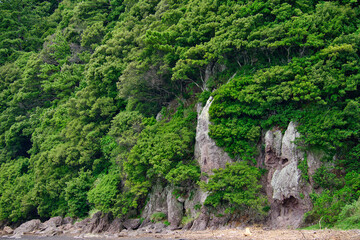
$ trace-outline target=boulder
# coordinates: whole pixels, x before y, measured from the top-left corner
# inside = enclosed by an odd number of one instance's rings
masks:
[[[146,226],[142,228],[140,228],[137,230],[145,233],[160,233],[164,232],[164,229],[165,231],[167,227],[164,223],[158,222],[156,223],[151,223]]]
[[[85,233],[91,233],[96,229],[100,222],[102,217],[102,213],[103,212],[99,211],[95,213],[86,226],[83,231]]]
[[[59,235],[63,233],[63,231],[56,227],[50,226],[40,233],[41,236],[49,237]]]
[[[126,228],[128,230],[135,230],[139,227],[141,223],[140,219],[130,219],[126,220],[123,224],[124,228]]]
[[[195,221],[190,221],[184,225],[182,229],[183,230],[190,230],[194,222]]]
[[[87,227],[90,222],[92,220],[88,218],[85,219],[79,222],[77,222],[74,224],[74,228],[77,229],[82,230],[86,228],[86,225]]]
[[[63,220],[62,217],[58,216],[59,217],[55,217],[51,218],[40,225],[40,229],[43,230],[44,230],[51,227],[55,228],[61,225]]]
[[[9,226],[5,226],[3,229],[3,234],[4,234],[8,235],[13,234],[14,230],[10,227]]]
[[[70,217],[66,217],[62,220],[62,224],[64,225],[69,224],[73,224],[74,223],[74,219]]]
[[[91,232],[94,233],[99,233],[107,231],[108,227],[109,228],[112,218],[113,218],[111,213],[107,213],[102,217],[101,217],[97,225],[93,231]]]
[[[107,231],[108,232],[112,234],[115,234],[120,232],[123,228],[123,224],[121,220],[122,219],[116,218],[111,222],[111,223],[108,228]]]
[[[195,231],[199,231],[204,230],[206,229],[210,218],[205,207],[202,207],[201,212],[198,218],[195,219],[192,225],[190,230]]]
[[[38,229],[39,229],[40,225],[41,225],[41,221],[38,219],[33,219],[35,220],[31,220],[22,224],[17,228],[14,231],[14,235],[20,235],[20,236],[27,233],[30,233]]]
[[[70,224],[72,223],[66,223],[68,224],[64,224],[59,227],[60,230],[64,231],[64,232],[73,230],[74,229],[74,225]]]
[[[173,189],[169,189],[167,196],[167,202],[168,210],[167,214],[169,223],[170,221],[171,227],[173,229],[178,227],[181,222],[183,215],[184,204],[181,202],[179,202],[172,192],[173,192]]]

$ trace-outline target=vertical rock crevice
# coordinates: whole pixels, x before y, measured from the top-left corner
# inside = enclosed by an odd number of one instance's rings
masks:
[[[200,166],[201,172],[204,173],[211,174],[213,169],[225,168],[226,164],[233,161],[224,150],[216,145],[215,141],[209,136],[209,127],[211,124],[210,120],[209,111],[211,105],[213,101],[213,97],[210,97],[205,105],[202,109],[198,107],[198,115],[196,133],[195,153],[195,158],[198,162]]]
[[[270,226],[277,228],[295,228],[300,227],[303,222],[303,217],[305,213],[311,209],[312,205],[309,195],[312,190],[311,182],[304,182],[301,178],[301,172],[298,168],[299,162],[304,160],[304,152],[300,151],[294,142],[300,135],[296,128],[295,122],[290,122],[283,136],[281,131],[276,129],[268,131],[265,135],[265,165],[268,170],[266,189],[267,195],[271,205],[270,220]],[[311,158],[309,166],[309,172],[303,174],[313,173],[319,165],[317,159]]]

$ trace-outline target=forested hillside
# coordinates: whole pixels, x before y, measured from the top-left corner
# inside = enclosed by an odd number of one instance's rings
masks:
[[[285,131],[290,121],[297,122],[300,136],[295,142],[303,149],[324,152],[323,164],[313,176],[317,190],[311,196],[314,208],[304,216],[307,224],[314,224],[322,220],[323,225],[343,227],[359,227],[360,163],[360,2],[356,0],[323,1],[293,0],[255,0],[251,1],[215,0],[48,0],[0,0],[0,220],[12,223],[35,218],[46,219],[53,216],[66,216],[81,218],[96,210],[122,217],[139,217],[153,185],[159,181],[183,191],[200,186],[211,193],[204,205],[227,208],[231,214],[238,209],[252,208],[264,220],[269,209],[264,196],[258,196],[261,187],[258,181],[267,171],[255,161],[263,149],[258,148],[265,131],[275,128]],[[210,95],[214,98],[210,111],[211,122],[210,135],[236,162],[223,170],[216,171],[207,184],[200,181],[202,176],[194,155],[197,103],[205,104]],[[305,183],[309,180],[306,163],[298,165]]]

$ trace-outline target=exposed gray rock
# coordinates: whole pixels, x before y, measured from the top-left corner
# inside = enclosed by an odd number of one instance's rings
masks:
[[[115,218],[109,226],[109,229],[108,227],[107,232],[112,233],[110,234],[115,234],[119,232],[123,229],[123,224],[121,220],[122,219],[116,218]]]
[[[102,216],[103,215],[101,211],[97,211],[99,212],[96,212],[88,223],[83,230],[84,233],[92,233],[96,228],[99,224],[101,220]]]
[[[76,222],[74,225],[74,227],[75,229],[84,230],[88,224],[89,224],[91,220],[90,218],[87,218],[79,222]]]
[[[62,217],[58,216],[59,217],[55,217],[51,218],[40,225],[40,229],[43,230],[44,230],[51,227],[55,228],[61,225],[63,220]]]
[[[156,116],[156,121],[160,121],[163,120],[163,116],[162,112],[159,112]]]
[[[286,130],[282,140],[281,151],[281,157],[283,160],[287,160],[290,162],[297,162],[298,160],[303,158],[303,153],[297,149],[297,147],[295,143],[294,142],[300,135],[296,129],[296,125],[294,122],[290,122],[288,126],[287,130]]]
[[[112,215],[111,213],[107,213],[100,217],[100,218],[92,232],[93,233],[99,233],[107,231],[108,227],[109,228],[111,220],[112,220]]]
[[[22,224],[17,228],[14,231],[14,235],[20,235],[20,236],[24,234],[33,232],[34,231],[39,229],[41,222],[39,219],[33,219],[35,220],[31,220]]]
[[[275,130],[273,131],[267,131],[265,135],[265,144],[266,148],[265,150],[267,154],[265,156],[265,163],[268,165],[276,165],[281,155],[282,135],[281,131],[279,130]]]
[[[162,212],[167,213],[168,209],[167,208],[167,198],[168,190],[164,188],[160,182],[158,182],[158,183],[154,185],[150,194],[149,195],[149,199],[141,215],[141,217],[145,219],[145,220],[149,220],[152,214],[156,212]]]
[[[178,201],[176,197],[174,196],[172,187],[168,191],[167,197],[167,201],[168,213],[167,211],[168,220],[170,223],[172,228],[174,228],[178,227],[181,222],[183,215],[184,204]]]
[[[276,170],[272,177],[271,183],[273,190],[273,199],[282,201],[292,196],[296,196],[296,198],[299,194],[299,189],[300,171],[297,167],[297,162],[292,162],[290,163],[280,170]]]
[[[321,167],[321,161],[320,161],[324,155],[325,154],[321,152],[317,152],[311,151],[306,153],[307,157],[308,170],[308,174],[310,182],[311,185],[314,186],[316,185],[313,179],[313,175],[314,175],[317,169]],[[314,188],[315,192],[317,191],[316,187],[315,189]]]
[[[210,229],[214,229],[225,228],[227,227],[225,225],[229,222],[230,218],[230,216],[229,214],[225,214],[225,215],[220,217],[218,216],[214,216],[210,219],[209,220],[208,226],[206,226]]]
[[[36,233],[42,236],[46,236],[47,237],[59,235],[63,233],[63,231],[56,227],[51,226],[47,228],[43,231]]]
[[[165,231],[167,227],[164,223],[158,222],[156,223],[151,223],[149,224],[145,227],[138,229],[138,231],[146,233],[160,233],[164,232],[164,229]]]
[[[198,118],[196,132],[195,156],[201,168],[201,172],[211,174],[213,169],[224,168],[228,162],[232,162],[231,158],[221,148],[217,146],[214,140],[210,138],[208,134],[209,132],[210,121],[209,114],[209,109],[214,98],[210,97],[207,102],[204,108],[202,109],[201,114],[198,114]]]
[[[210,138],[209,133],[209,126],[211,125],[209,113],[209,110],[213,100],[211,96],[203,108],[197,107],[198,115],[196,132],[195,153],[194,151],[195,158],[198,162],[202,173],[211,174],[213,169],[225,168],[227,163],[233,162],[232,160],[224,150],[217,146],[214,140]],[[187,216],[189,216],[194,219],[193,223],[191,224],[191,230],[203,230],[207,227],[209,220],[209,215],[206,210],[206,208],[202,206],[208,194],[200,189],[196,189],[192,200],[186,200],[184,204],[186,211]],[[195,209],[196,205],[201,208],[201,212]],[[207,181],[207,177],[203,177],[202,180]],[[189,228],[190,226],[185,226]]]
[[[206,229],[210,218],[205,207],[202,207],[201,212],[198,218],[195,219],[192,225],[190,230],[195,231],[199,231],[204,230]]]
[[[295,141],[300,135],[296,129],[296,123],[290,122],[283,136],[279,130],[274,130],[266,132],[265,137],[265,165],[268,170],[266,190],[271,206],[270,222],[271,226],[277,228],[281,227],[292,228],[298,228],[302,223],[304,213],[311,209],[311,201],[309,195],[312,191],[311,185],[301,181],[301,172],[298,168],[298,163],[304,159],[304,153],[297,148]],[[312,153],[308,153],[308,164],[309,168],[316,169],[319,165],[319,159],[315,157]],[[310,170],[307,174],[311,174],[316,170]]]
[[[207,193],[202,191],[200,188],[195,188],[190,192],[190,196],[185,200],[184,204],[185,212],[186,216],[187,216],[194,219],[197,217],[201,207],[206,199],[207,195]]]
[[[10,227],[9,226],[5,226],[3,229],[3,233],[7,235],[12,234],[13,234],[14,230]]]
[[[70,231],[75,227],[70,223],[66,223],[68,224],[64,224],[60,226],[59,225],[59,229],[65,232]]]
[[[123,224],[124,228],[126,228],[128,230],[135,230],[139,227],[141,223],[140,219],[130,219],[126,220]]]
[[[194,221],[190,221],[184,225],[182,229],[185,230],[190,230],[192,226]]]
[[[69,224],[73,224],[74,223],[74,219],[70,217],[65,217],[62,221],[62,223],[63,225],[71,223]]]

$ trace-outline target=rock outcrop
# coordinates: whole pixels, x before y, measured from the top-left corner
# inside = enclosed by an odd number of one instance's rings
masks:
[[[136,228],[138,232],[157,233],[176,229],[180,227],[184,229],[195,230],[215,229],[228,224],[232,226],[242,224],[235,218],[228,214],[223,214],[224,208],[216,213],[210,213],[203,204],[208,194],[197,187],[190,186],[179,190],[186,194],[179,196],[174,195],[175,188],[158,181],[153,187],[141,217],[145,220],[135,219],[113,219],[112,215],[98,212],[91,218],[73,224],[73,218],[54,217],[43,223],[38,220],[32,220],[21,225],[13,231],[14,237],[19,237],[25,234],[32,234],[44,236],[52,236],[62,234],[68,234],[77,235],[105,233],[110,234],[117,234],[121,231],[124,236],[131,236]],[[265,144],[265,148],[259,156],[259,165],[263,164],[268,171],[262,182],[271,205],[269,225],[275,228],[296,228],[302,225],[304,213],[310,210],[312,206],[309,195],[314,189],[314,183],[312,176],[321,165],[320,160],[322,153],[306,152],[300,151],[296,144],[296,140],[300,135],[296,128],[296,123],[290,122],[284,134],[280,130],[275,128],[266,132],[261,145]],[[196,137],[195,156],[200,166],[202,173],[211,174],[213,169],[224,168],[232,159],[208,136],[210,123],[208,112],[212,102],[211,97],[204,108],[199,110]],[[171,226],[167,227],[163,222],[150,222],[154,213],[164,213]],[[298,167],[299,163],[307,163],[306,173],[302,173]],[[13,229],[5,228],[1,232],[11,234]],[[307,179],[301,178],[304,174],[309,175]],[[207,177],[203,177],[202,181],[208,181]]]
[[[46,221],[40,225],[40,229],[44,229],[52,227],[56,227],[55,228],[63,224],[63,218],[59,216],[57,217],[50,218],[48,221]]]
[[[194,186],[189,186],[188,192],[187,196],[175,197],[173,194],[174,188],[170,186],[163,187],[162,183],[157,183],[152,189],[147,203],[141,216],[145,219],[141,227],[145,227],[149,222],[151,215],[157,212],[166,213],[171,229],[176,229],[181,223],[182,218],[186,216],[188,220],[186,224],[186,228],[194,230],[203,230],[207,227],[209,219],[206,209],[202,206],[208,194],[199,188],[190,188]],[[212,174],[212,169],[224,168],[228,162],[232,162],[231,158],[221,148],[217,146],[214,140],[208,136],[210,123],[209,110],[213,99],[210,97],[205,106],[198,108],[198,115],[196,133],[195,154],[195,158],[198,162],[202,173],[206,173],[202,180],[207,181],[206,175]]]
[[[271,204],[270,223],[271,226],[277,228],[289,227],[296,228],[302,224],[304,213],[311,209],[311,201],[309,195],[312,190],[311,182],[307,182],[301,179],[301,172],[298,168],[298,164],[303,161],[305,154],[296,147],[295,141],[300,135],[296,129],[296,123],[290,122],[283,136],[280,130],[276,129],[266,132],[265,137],[265,157],[264,162],[268,172],[266,184],[266,191]],[[317,160],[312,153],[308,153],[307,156],[311,156],[311,160],[307,162],[309,171],[302,174],[313,174],[316,168],[320,166]]]
[[[195,153],[195,158],[198,162],[200,166],[202,173],[206,173],[211,174],[213,169],[224,168],[228,162],[232,162],[232,160],[224,150],[217,146],[215,142],[209,135],[209,126],[211,125],[209,113],[209,109],[212,103],[213,99],[214,98],[210,97],[207,102],[203,109],[199,108],[198,111],[198,115],[196,133]]]
[[[167,205],[168,209],[167,214],[168,220],[172,229],[176,229],[180,224],[183,216],[184,204],[182,200],[182,199],[175,198],[177,197],[173,194],[173,189],[171,189],[168,191],[167,198]]]
[[[35,219],[30,221],[29,221],[22,224],[17,228],[14,231],[14,235],[17,236],[21,236],[25,234],[27,234],[39,229],[41,222],[39,219]]]
[[[128,230],[134,230],[138,228],[139,228],[139,227],[141,223],[140,219],[127,219],[123,224],[124,228],[126,228]]]
[[[167,197],[168,193],[168,188],[163,187],[162,183],[158,181],[158,183],[154,185],[150,194],[149,195],[149,199],[142,213],[141,217],[145,219],[146,220],[150,220],[152,214],[156,213],[157,212],[167,213],[168,211]]]

